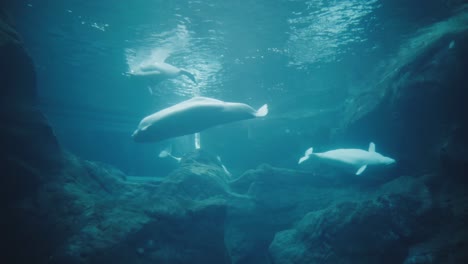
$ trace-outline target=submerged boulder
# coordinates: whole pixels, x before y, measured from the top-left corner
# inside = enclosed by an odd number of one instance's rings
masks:
[[[201,160],[191,159],[189,165],[182,163],[181,167],[163,179],[133,182],[119,171],[107,165],[81,160],[71,155],[67,158],[67,163],[56,182],[49,183],[40,193],[44,203],[60,198],[60,203],[54,207],[47,206],[42,207],[55,219],[59,219],[63,230],[67,230],[63,244],[51,256],[51,263],[199,263],[230,263],[224,244],[224,225],[226,214],[226,198],[229,194],[222,168],[201,163],[210,159],[200,153]],[[47,189],[54,189],[53,196]]]
[[[336,236],[340,236],[340,243],[354,239],[364,239],[366,233],[395,232],[391,223],[378,225],[377,222],[388,217],[398,218],[399,210],[406,209],[401,212],[406,219],[408,229],[412,228],[422,213],[430,207],[432,202],[425,177],[416,179],[405,176],[395,178],[383,184],[369,184],[365,181],[338,179],[349,175],[337,175],[333,178],[312,173],[287,169],[276,168],[263,164],[258,169],[249,171],[230,183],[231,190],[248,197],[248,203],[244,201],[244,206],[229,208],[225,234],[225,240],[233,263],[309,263],[322,263],[317,258],[315,262],[310,262],[306,255],[318,251],[315,247],[287,239],[290,235],[289,229],[297,222],[303,222],[304,215],[314,215],[317,232],[328,232],[332,227],[336,229]],[[375,242],[380,244],[380,250],[390,250],[398,243],[402,243],[402,249],[407,250],[410,245],[403,243],[407,237],[415,238],[414,234],[407,234],[406,237],[401,236],[386,245],[385,236],[375,236]],[[362,220],[359,232],[354,234],[354,238],[348,236],[347,232],[353,229],[354,223],[348,218],[352,216]],[[337,252],[337,256],[343,259],[352,255],[362,259],[374,249],[364,251],[351,253]],[[360,248],[365,248],[372,238],[368,238]],[[302,253],[294,253],[300,246],[304,249]],[[326,226],[317,224],[324,221],[330,224]],[[411,201],[414,206],[404,207]],[[399,258],[407,256],[400,252]],[[419,209],[418,213],[412,210]],[[344,217],[348,213],[352,215]]]
[[[371,192],[361,192],[361,198],[347,201],[339,201],[329,206],[308,213],[290,229],[277,232],[269,248],[272,262],[280,264],[289,263],[402,263],[412,242],[419,240],[424,236],[422,225],[429,227],[432,222],[425,220],[432,205],[431,197],[424,182],[414,180],[410,178],[399,178]],[[355,196],[359,196],[358,190]]]

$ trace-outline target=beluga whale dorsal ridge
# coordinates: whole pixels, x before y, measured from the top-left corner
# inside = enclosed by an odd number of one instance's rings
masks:
[[[343,165],[352,167],[358,170],[354,173],[358,175],[362,174],[368,166],[383,166],[392,164],[396,162],[395,160],[389,157],[384,156],[376,151],[375,143],[371,142],[367,151],[360,149],[338,149],[325,152],[321,153],[313,153],[313,148],[307,149],[303,157],[299,158],[298,164],[300,164],[312,157],[325,162],[332,165],[341,166]]]
[[[237,121],[262,117],[268,115],[268,104],[264,105],[257,110],[246,104],[235,102],[228,102],[206,97],[195,97],[159,111],[142,119],[132,137],[137,142],[155,142],[171,138],[200,132],[208,128]]]

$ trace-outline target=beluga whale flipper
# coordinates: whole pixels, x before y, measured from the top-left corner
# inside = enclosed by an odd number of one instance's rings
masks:
[[[386,157],[379,153],[375,151],[375,144],[371,142],[367,151],[359,149],[338,149],[325,152],[321,153],[313,153],[313,148],[307,149],[303,157],[299,158],[298,164],[303,163],[311,157],[317,158],[317,159],[329,164],[339,166],[348,166],[352,167],[358,170],[354,173],[358,175],[362,174],[368,166],[380,166],[389,165],[396,162],[393,158]]]
[[[160,158],[164,158],[169,157],[177,161],[178,162],[180,162],[182,158],[178,157],[176,157],[173,155],[172,154],[172,145],[169,145],[168,147],[160,152],[158,156]]]
[[[131,76],[140,77],[158,82],[168,79],[175,78],[179,76],[185,76],[189,78],[193,83],[197,84],[194,74],[184,69],[179,68],[170,64],[165,61],[170,54],[170,53],[166,51],[162,51],[157,58],[149,62],[147,62],[142,65],[140,65],[135,69],[130,70],[129,73]]]
[[[228,102],[206,97],[195,97],[159,111],[142,119],[137,129],[132,136],[135,142],[155,142],[171,138],[200,132],[208,128],[227,123],[266,116],[268,113],[268,108],[267,103],[257,110],[246,104],[234,102]]]

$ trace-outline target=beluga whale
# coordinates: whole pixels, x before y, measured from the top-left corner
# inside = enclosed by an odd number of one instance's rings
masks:
[[[195,76],[190,72],[184,69],[179,68],[165,62],[153,62],[152,64],[144,66],[140,68],[136,71],[130,71],[129,74],[135,76],[153,78],[159,81],[166,79],[175,78],[179,76],[185,76],[189,78],[192,82],[197,83]]]
[[[331,165],[345,167],[351,167],[357,170],[355,174],[358,175],[362,174],[368,166],[383,166],[393,164],[396,162],[394,159],[385,156],[375,151],[375,145],[372,141],[369,146],[368,150],[356,149],[341,149],[331,150],[326,152],[320,153],[313,153],[313,148],[306,149],[304,156],[299,159],[298,164],[300,164],[312,157]]]
[[[142,119],[132,136],[135,142],[157,142],[167,139],[200,132],[211,127],[233,122],[238,121],[262,117],[268,115],[268,105],[266,104],[256,110],[247,104],[235,102],[228,102],[206,97],[195,97],[159,111]]]
[[[189,78],[193,83],[198,84],[194,74],[185,69],[179,68],[166,62],[166,60],[169,56],[170,52],[166,50],[158,50],[154,56],[142,63],[137,65],[132,65],[129,70],[128,75],[141,79],[150,81],[154,83],[158,83],[164,80],[169,79],[175,78],[181,76],[185,76]]]

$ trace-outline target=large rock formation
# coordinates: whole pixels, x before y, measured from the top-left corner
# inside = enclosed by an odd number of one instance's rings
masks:
[[[427,230],[437,217],[441,218],[441,212],[437,215],[429,210],[432,205],[427,187],[422,183],[406,177],[402,177],[370,192],[360,192],[356,190],[355,196],[361,198],[342,201],[307,214],[291,229],[278,232],[270,246],[273,263],[402,263],[407,255],[409,246],[415,241],[427,235]]]
[[[51,128],[42,114],[36,107],[36,83],[34,66],[31,59],[21,45],[21,40],[4,12],[0,9],[0,118],[1,122],[0,135],[0,183],[1,189],[0,204],[3,208],[0,223],[5,227],[2,239],[2,257],[8,259],[7,263],[24,263],[36,260],[43,262],[47,255],[57,244],[55,238],[50,238],[48,229],[43,225],[49,225],[44,220],[44,215],[29,215],[27,207],[34,206],[25,202],[37,196],[39,188],[43,183],[51,180],[50,175],[61,167],[61,150]]]
[[[56,182],[46,185],[41,192],[46,196],[44,202],[55,200],[60,197],[60,207],[43,206],[44,210],[48,210],[47,214],[54,215],[56,219],[61,219],[61,224],[68,232],[66,241],[51,255],[52,263],[186,263],[230,263],[224,244],[224,223],[226,215],[227,183],[222,168],[214,165],[216,160],[211,158],[211,163],[198,163],[210,160],[208,154],[201,154],[198,160],[187,158],[182,162],[181,167],[160,181],[133,181],[117,170],[105,165],[80,160],[72,156],[68,156],[66,169],[62,171]],[[49,190],[55,187],[60,186],[51,198]]]
[[[8,16],[4,11],[0,9],[0,59],[1,57],[0,68],[1,71],[0,80],[2,84],[2,88],[0,91],[2,105],[6,103],[12,103],[17,104],[19,103],[31,105],[35,103],[37,91],[36,88],[36,77],[33,62],[22,46],[21,40],[18,34],[15,30]]]

